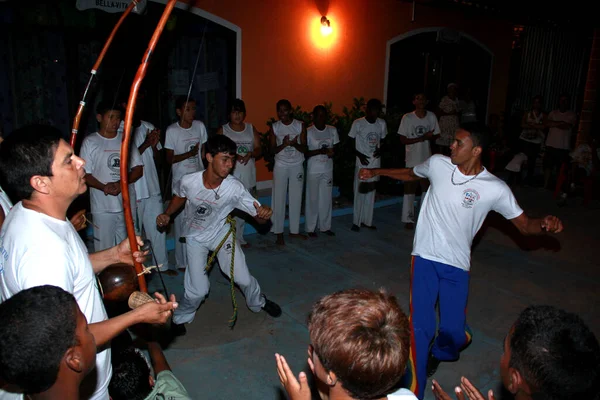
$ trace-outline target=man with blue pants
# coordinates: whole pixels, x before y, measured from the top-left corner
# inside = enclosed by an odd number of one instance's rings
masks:
[[[456,132],[451,148],[451,157],[436,154],[414,168],[396,169],[361,169],[360,179],[376,176],[385,176],[404,181],[413,181],[423,178],[429,179],[431,186],[424,199],[416,229],[412,254],[410,314],[411,330],[411,351],[408,373],[409,389],[422,399],[427,378],[433,375],[441,361],[453,361],[458,359],[460,350],[470,343],[471,335],[466,323],[466,310],[469,284],[470,252],[473,239],[491,209],[496,211],[512,222],[524,235],[538,234],[544,231],[555,233],[562,231],[562,223],[557,217],[547,216],[541,219],[529,218],[523,213],[510,189],[504,182],[487,171],[481,162],[481,156],[489,140],[489,136],[483,127],[476,124],[466,124]],[[439,300],[440,322],[436,337],[436,304]]]

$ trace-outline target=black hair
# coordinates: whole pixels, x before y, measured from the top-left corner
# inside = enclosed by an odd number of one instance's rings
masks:
[[[421,91],[417,92],[416,91],[413,95],[413,99],[412,99],[413,101],[416,100],[417,96],[422,95],[426,97],[427,99],[427,96],[425,92]]]
[[[510,341],[511,356],[509,365],[519,371],[530,387],[533,399],[559,400],[576,399],[598,399],[600,391],[600,346],[597,339],[581,318],[574,314],[549,306],[530,306],[522,312],[515,323]]]
[[[373,98],[369,100],[368,101],[366,106],[367,110],[375,109],[379,109],[379,111],[382,107],[382,104],[380,100],[378,99]]]
[[[34,176],[53,176],[52,166],[57,147],[62,137],[61,132],[56,128],[46,125],[30,125],[13,131],[4,141],[0,147],[0,183],[11,199],[15,203],[23,199],[29,199],[34,191],[29,180]]]
[[[57,379],[61,362],[67,350],[77,344],[76,332],[78,307],[74,296],[58,287],[47,285],[23,290],[0,305],[0,377],[10,384],[17,386],[27,394],[34,394],[44,392],[54,385]]]
[[[175,101],[175,109],[178,110],[183,110],[186,104],[187,103],[196,102],[194,98],[185,96],[181,95],[183,96],[178,96]]]
[[[543,101],[543,96],[541,95],[537,95],[532,98],[532,103],[533,103],[537,100],[539,100],[541,104]]]
[[[315,113],[316,115],[319,110],[324,111],[326,115],[328,113],[327,109],[324,105],[320,104],[314,107],[312,112],[314,117]]]
[[[133,347],[129,347],[117,354],[113,354],[113,371],[111,380],[109,386],[109,394],[112,400],[144,400],[152,391],[149,380],[150,374],[150,370],[145,358]]]
[[[209,154],[210,153],[213,157],[220,153],[227,153],[231,155],[237,154],[237,146],[235,142],[228,137],[224,135],[215,135],[210,137],[206,143],[206,153]]]
[[[230,109],[231,112],[235,112],[234,111],[246,113],[246,107],[244,101],[236,98],[232,103]]]
[[[289,100],[285,99],[280,99],[276,104],[276,110],[278,110],[280,106],[286,105],[291,111],[292,107],[291,103]]]
[[[124,116],[124,111],[120,103],[116,102],[111,102],[106,100],[102,100],[97,104],[96,109],[96,114],[99,114],[103,116],[109,111],[113,111],[113,110],[121,112],[121,115]],[[126,104],[127,100],[125,100]]]
[[[469,132],[474,147],[480,146],[482,150],[486,150],[490,143],[490,135],[488,127],[481,123],[477,122],[469,122],[461,125],[460,128],[468,132]]]

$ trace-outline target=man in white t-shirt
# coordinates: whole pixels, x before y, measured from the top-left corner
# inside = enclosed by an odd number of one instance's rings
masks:
[[[367,103],[365,116],[354,121],[348,136],[355,140],[356,167],[355,165],[354,191],[353,224],[351,230],[358,232],[362,226],[371,229],[377,229],[373,225],[373,214],[375,199],[375,182],[380,179],[377,177],[366,179],[360,179],[358,173],[361,168],[379,168],[381,163],[380,157],[381,145],[381,141],[387,134],[387,126],[385,121],[379,117],[382,109],[382,105],[380,101],[376,99],[370,99]]]
[[[118,131],[121,120],[121,110],[108,102],[102,101],[98,104],[96,117],[99,124],[99,131],[86,136],[82,144],[80,154],[81,158],[85,160],[86,182],[90,189],[90,203],[93,220],[94,250],[99,251],[115,246],[126,238],[126,231],[121,190],[120,166],[122,135]],[[143,176],[143,165],[138,152],[130,152],[130,164],[129,183],[133,184]],[[132,201],[132,212],[135,212],[135,201]]]
[[[572,111],[568,109],[569,101],[569,96],[566,94],[561,94],[559,100],[559,108],[550,112],[547,118],[546,123],[549,129],[545,144],[546,144],[543,163],[545,184],[545,188],[550,188],[550,180],[553,172],[559,170],[563,162],[568,162],[569,158],[569,152],[571,148],[571,134],[577,118],[576,114]]]
[[[413,181],[423,178],[429,179],[431,186],[425,197],[415,233],[411,271],[411,331],[414,339],[410,362],[410,389],[422,400],[427,377],[433,375],[440,362],[456,360],[459,356],[459,351],[470,342],[472,335],[466,323],[466,313],[472,240],[491,210],[498,212],[513,223],[524,235],[539,234],[545,231],[555,233],[562,231],[562,223],[557,217],[549,216],[539,219],[529,218],[519,206],[508,186],[485,169],[481,162],[481,156],[489,140],[486,129],[475,124],[467,124],[456,132],[451,148],[451,157],[436,154],[423,163],[412,168],[398,169],[364,169],[359,172],[362,179],[381,175],[404,181]],[[436,303],[439,298],[440,324],[436,335]]]
[[[230,272],[233,271],[233,280],[240,288],[244,294],[248,308],[254,312],[263,310],[273,317],[278,317],[282,314],[279,306],[264,296],[256,279],[249,273],[244,254],[239,241],[234,239],[227,216],[236,208],[251,215],[260,223],[266,223],[273,213],[269,207],[260,205],[239,180],[230,174],[234,166],[237,155],[237,145],[225,135],[216,135],[208,139],[206,149],[207,169],[184,176],[174,190],[174,196],[165,213],[158,215],[156,221],[159,226],[166,226],[170,222],[171,216],[185,205],[183,235],[186,239],[186,250],[190,266],[185,270],[184,287],[184,297],[173,317],[173,332],[177,335],[182,335],[186,332],[184,324],[192,322],[198,308],[208,294],[210,285],[206,268],[209,251],[217,251],[217,259],[222,272],[231,278]],[[232,254],[235,249],[234,259],[232,268]]]
[[[370,399],[389,400],[416,400],[415,394],[406,389],[395,390],[399,380],[406,369],[410,348],[410,334],[408,318],[400,307],[395,297],[382,290],[376,292],[363,289],[349,289],[325,296],[315,303],[308,318],[308,326],[310,339],[308,364],[314,376],[321,397],[342,400]],[[311,393],[306,374],[302,371],[297,380],[283,356],[275,354],[279,379],[290,398],[296,400],[311,400]]]
[[[307,129],[307,142],[308,150],[305,155],[308,159],[307,172],[307,181],[305,207],[305,229],[310,237],[316,237],[317,219],[320,232],[330,236],[335,235],[331,228],[332,204],[333,164],[334,146],[339,143],[339,137],[336,127],[326,124],[328,113],[324,105],[317,105],[313,110],[313,125]]]
[[[411,168],[423,162],[431,156],[431,152],[430,141],[436,139],[440,134],[440,129],[436,115],[432,112],[427,111],[425,107],[429,101],[424,93],[417,93],[413,99],[414,111],[403,116],[398,132],[401,142],[406,146],[405,157],[405,168]],[[414,229],[414,225],[416,218],[414,205],[417,182],[412,182],[405,182],[402,213],[402,221],[405,225],[405,229]],[[421,187],[422,192],[421,197],[421,204],[428,187],[428,181],[422,178],[418,183]]]
[[[132,264],[132,254],[127,239],[114,247],[96,253],[88,254],[85,244],[66,217],[67,210],[73,201],[86,190],[84,160],[76,156],[71,148],[57,129],[47,126],[33,125],[14,132],[0,147],[0,177],[5,187],[19,199],[9,214],[0,232],[0,287],[0,300],[4,301],[20,291],[34,286],[51,285],[60,287],[74,295],[80,308],[90,324],[89,328],[100,351],[97,357],[96,368],[84,382],[82,393],[87,393],[86,399],[108,399],[108,385],[111,375],[110,350],[106,348],[111,339],[130,326],[139,323],[164,323],[176,305],[173,295],[168,304],[163,296],[157,295],[162,304],[151,302],[116,318],[108,319],[96,282],[95,275],[111,264],[120,263]],[[144,262],[144,254],[138,251],[133,254],[138,262]],[[5,398],[5,393],[0,392],[0,398]]]
[[[169,126],[166,131],[165,146],[167,163],[172,166],[172,181],[171,189],[174,194],[183,176],[202,170],[205,150],[204,145],[208,137],[206,129],[202,122],[194,119],[196,114],[196,103],[194,99],[181,96],[176,99],[176,111],[179,121]],[[174,218],[175,255],[177,267],[182,271],[186,269],[188,264],[183,237],[183,216],[181,212]]]

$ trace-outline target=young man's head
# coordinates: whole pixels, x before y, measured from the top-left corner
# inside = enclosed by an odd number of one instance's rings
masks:
[[[94,367],[96,358],[96,347],[94,337],[88,329],[86,318],[81,312],[73,295],[57,287],[47,285],[31,288],[20,292],[0,305],[0,377],[8,383],[17,387],[27,394],[38,394],[52,389],[57,396],[62,391],[73,394],[74,388],[78,388],[81,381]]]
[[[414,104],[416,110],[424,110],[427,104],[428,104],[428,100],[425,94],[426,93],[416,93],[413,98],[413,106]]]
[[[280,121],[287,123],[291,121],[292,106],[290,101],[286,99],[282,99],[277,102],[276,107],[277,114]]]
[[[104,100],[99,102],[96,108],[96,117],[99,128],[99,132],[101,135],[114,136],[116,135],[124,113],[118,104]]]
[[[117,354],[113,354],[113,371],[111,380],[109,386],[109,393],[112,400],[143,400],[150,394],[155,383],[153,378],[150,373],[150,369],[146,360],[142,354],[134,348],[129,348]]]
[[[489,144],[489,137],[488,128],[481,124],[473,122],[463,124],[456,132],[453,143],[450,147],[451,151],[451,162],[456,165],[460,165],[474,160],[475,159],[481,159],[484,150],[486,150]]]
[[[14,131],[2,144],[0,148],[0,177],[1,185],[15,202],[25,199],[30,199],[34,195],[54,199],[59,201],[64,200],[70,202],[86,191],[84,160],[74,155],[72,148],[62,139],[62,135],[58,129],[44,125],[30,125]]]
[[[209,164],[208,170],[217,175],[219,178],[224,179],[229,175],[235,164],[237,149],[235,142],[225,135],[213,135],[206,143],[206,158]]]
[[[453,99],[456,97],[458,90],[458,85],[455,83],[449,83],[447,86],[447,93],[449,97]]]
[[[541,95],[536,95],[532,100],[532,109],[539,112],[542,108],[543,98]]]
[[[380,100],[376,99],[373,98],[368,101],[366,107],[366,118],[370,123],[374,123],[380,115],[382,110],[382,104]]]
[[[595,336],[577,315],[549,306],[531,306],[522,312],[506,337],[504,343],[504,352],[501,358],[500,371],[504,386],[516,397],[553,400],[582,399],[598,399],[600,391],[600,346]]]
[[[312,115],[314,125],[319,129],[322,130],[325,128],[327,120],[328,114],[326,107],[323,105],[318,105],[314,107]]]
[[[568,109],[569,105],[570,98],[568,94],[566,93],[561,93],[559,97],[559,110],[562,112],[566,111]]]
[[[236,124],[242,124],[246,116],[246,107],[244,101],[240,99],[235,99],[232,103],[230,110],[230,122]]]
[[[176,98],[175,105],[176,113],[180,121],[188,125],[192,124],[195,118],[196,114],[196,102],[193,98],[185,96],[180,96]]]
[[[344,390],[352,399],[369,399],[382,397],[391,392],[404,372],[407,365],[409,350],[409,330],[408,319],[399,306],[395,298],[382,291],[376,292],[366,290],[352,289],[335,293],[324,297],[315,304],[309,316],[308,324],[311,341],[313,372],[317,379],[329,386],[331,390]]]

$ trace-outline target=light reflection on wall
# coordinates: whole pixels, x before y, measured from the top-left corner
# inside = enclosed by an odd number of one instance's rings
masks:
[[[310,15],[309,24],[309,34],[311,42],[316,48],[324,50],[329,50],[336,46],[339,35],[340,29],[339,25],[337,25],[337,20],[333,14],[327,16],[327,18],[330,22],[330,27],[324,27],[321,23],[321,15],[315,13]]]

